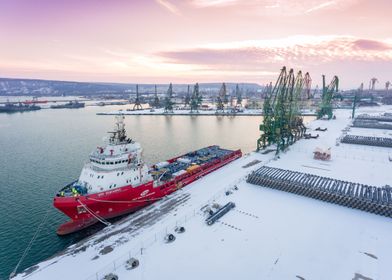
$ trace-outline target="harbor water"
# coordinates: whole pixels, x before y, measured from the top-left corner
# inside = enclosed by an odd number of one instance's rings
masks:
[[[77,178],[90,152],[102,143],[114,124],[114,116],[97,116],[96,112],[105,112],[132,107],[128,106],[110,106],[102,107],[90,106],[80,109],[45,109],[38,111],[8,114],[0,114],[0,213],[1,230],[0,235],[0,279],[6,279],[17,263],[39,224],[49,209],[49,216],[33,246],[21,265],[19,271],[49,257],[99,229],[99,226],[69,236],[61,237],[56,235],[56,227],[66,221],[67,217],[52,207],[52,197],[58,189]],[[241,148],[245,153],[255,149],[261,117],[178,116],[126,116],[125,121],[128,135],[143,145],[145,162],[152,164],[205,146],[217,144],[224,148],[235,149]],[[313,117],[305,119],[309,121]]]

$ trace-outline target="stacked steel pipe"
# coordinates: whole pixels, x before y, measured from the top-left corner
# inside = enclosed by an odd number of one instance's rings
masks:
[[[264,166],[249,175],[247,181],[249,183],[261,186],[288,192],[344,206],[365,211],[383,216],[392,217],[392,188],[388,185],[382,187],[378,187],[345,181],[304,173],[276,168]]]
[[[359,118],[356,118],[353,123],[353,126],[356,127],[365,128],[384,129],[392,130],[392,124],[385,123],[377,121],[378,120],[371,120]]]
[[[388,115],[386,115],[374,116],[363,114],[365,115],[360,115],[356,118],[358,119],[365,120],[372,120],[384,122],[392,122],[392,116]]]
[[[392,148],[392,138],[375,137],[365,136],[349,135],[345,135],[341,140],[342,143],[355,144],[373,146],[385,147]]]

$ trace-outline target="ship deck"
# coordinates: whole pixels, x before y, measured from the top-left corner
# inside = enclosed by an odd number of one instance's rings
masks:
[[[174,177],[184,174],[184,172],[190,171],[195,168],[214,161],[214,160],[221,159],[235,151],[220,148],[219,146],[210,146],[194,151],[173,159],[163,162],[158,163],[152,166],[150,172],[154,180],[158,180],[159,178],[164,181],[169,180]]]

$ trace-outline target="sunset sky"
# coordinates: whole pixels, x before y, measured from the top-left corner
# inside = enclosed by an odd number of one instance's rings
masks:
[[[392,0],[386,0],[176,0],[0,0],[0,77],[12,77],[83,81],[147,83],[238,82],[255,82],[261,84],[276,80],[278,71],[282,66],[310,72],[315,84],[320,84],[321,74],[326,74],[328,82],[334,74],[340,76],[342,88],[357,88],[363,81],[367,87],[370,78],[375,77],[380,81],[376,88],[383,88],[387,80],[392,81]]]

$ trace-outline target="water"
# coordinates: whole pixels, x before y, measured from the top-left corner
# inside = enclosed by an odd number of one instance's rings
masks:
[[[107,107],[87,107],[83,109],[63,110],[48,109],[39,111],[9,114],[0,114],[0,223],[0,279],[5,279],[13,269],[47,210],[50,211],[48,220],[20,268],[21,270],[49,257],[73,243],[85,237],[90,232],[84,232],[65,237],[58,237],[55,232],[58,225],[66,221],[67,217],[52,207],[52,197],[57,190],[77,177],[90,152],[97,146],[102,144],[103,138],[114,125],[114,116],[97,116],[96,112],[111,111],[128,106],[109,106]],[[205,116],[196,117],[182,116],[127,116],[125,120],[128,135],[144,146],[144,158],[149,164],[164,160],[205,146],[216,144],[226,148],[235,149],[241,148],[244,153],[254,150],[259,132],[260,117],[227,117]]]

